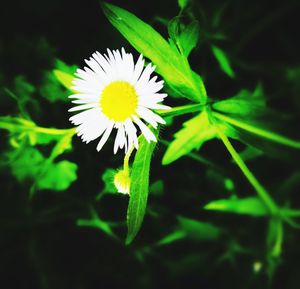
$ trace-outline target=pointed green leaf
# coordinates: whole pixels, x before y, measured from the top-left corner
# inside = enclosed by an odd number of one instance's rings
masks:
[[[242,117],[259,117],[265,114],[269,111],[266,107],[266,100],[262,88],[259,83],[253,92],[248,90],[244,90],[239,91],[236,95],[228,99],[223,100],[215,102],[212,106],[214,110],[227,114],[231,114],[236,115]]]
[[[169,145],[167,150],[163,158],[162,162],[163,166],[169,164],[192,151],[194,149],[199,149],[206,141],[210,140],[216,136],[215,128],[210,124],[206,110],[203,112],[191,119],[184,123],[182,129],[178,131],[175,135],[175,140]]]
[[[165,236],[156,243],[157,246],[161,246],[168,245],[175,242],[180,240],[186,237],[186,232],[185,232],[181,230],[176,230]]]
[[[261,200],[256,197],[251,197],[240,199],[237,198],[237,197],[233,197],[229,199],[222,199],[213,201],[205,205],[204,209],[208,210],[212,210],[225,212],[238,214],[243,215],[247,215],[255,217],[259,217],[268,215],[269,213],[268,209],[264,205]]]
[[[274,217],[269,220],[269,224],[266,243],[267,243],[267,273],[270,279],[272,279],[276,270],[278,267],[280,263],[280,258],[282,251],[282,247],[284,239],[284,230],[283,221],[279,218]]]
[[[230,64],[230,62],[225,52],[218,47],[214,45],[212,45],[211,48],[214,55],[219,64],[220,67],[222,71],[230,77],[233,78],[235,77],[235,74]]]
[[[196,102],[206,102],[207,95],[203,95],[203,84],[195,82],[200,80],[193,77],[193,72],[185,58],[177,51],[171,47],[167,41],[155,30],[151,26],[144,22],[133,14],[121,8],[111,4],[104,3],[102,7],[105,14],[114,27],[127,39],[134,48],[152,61],[157,66],[157,73],[162,75],[170,87],[180,95]]]
[[[221,233],[220,229],[214,225],[210,223],[191,219],[185,217],[179,216],[177,219],[179,223],[181,230],[185,232],[187,237],[195,241],[207,241],[216,240],[220,237]]]
[[[148,196],[149,186],[149,178],[150,164],[153,151],[157,143],[153,142],[148,143],[142,134],[141,134],[139,147],[136,153],[132,167],[130,178],[131,179],[130,194],[129,204],[127,212],[127,219],[128,231],[126,240],[126,244],[130,244],[133,240],[139,231],[145,214]],[[155,131],[157,138],[158,130]]]
[[[70,91],[77,92],[71,88],[73,85],[72,83],[75,78],[75,76],[71,74],[67,73],[57,69],[56,68],[53,72],[58,81],[66,88],[70,90]]]
[[[258,139],[252,138],[244,134],[243,135],[243,131],[247,132],[261,138],[283,145],[296,149],[300,149],[300,141],[292,139],[288,137],[279,134],[268,129],[264,123],[260,123],[257,121],[251,121],[251,119],[239,119],[232,116],[227,116],[219,113],[213,112],[213,114],[216,118],[229,124],[238,129],[236,134],[237,138],[246,143],[249,142],[251,145],[261,147],[262,144],[260,144]],[[241,133],[238,133],[240,129]]]
[[[261,87],[259,84],[253,92],[245,90],[240,91],[237,95],[231,98],[214,103],[212,107],[214,111],[213,113],[216,118],[231,127],[231,131],[235,131],[235,137],[230,135],[230,136],[238,139],[247,144],[249,144],[268,153],[275,155],[282,155],[277,153],[283,148],[271,146],[265,141],[271,141],[281,145],[283,145],[298,149],[300,148],[300,141],[295,140],[280,134],[281,131],[285,133],[292,127],[287,121],[289,121],[290,117],[266,107],[266,101]]]
[[[51,153],[50,158],[53,160],[58,156],[65,152],[65,151],[73,149],[72,148],[72,139],[75,133],[75,130],[69,130],[66,134],[61,136],[57,143],[54,147]]]

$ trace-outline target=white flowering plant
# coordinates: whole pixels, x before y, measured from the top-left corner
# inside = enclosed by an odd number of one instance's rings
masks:
[[[104,189],[92,199],[94,203],[91,207],[91,219],[78,218],[77,225],[97,227],[111,237],[118,240],[122,238],[114,230],[114,226],[102,220],[94,208],[106,195],[120,193],[129,200],[126,219],[127,227],[126,244],[131,244],[140,230],[146,213],[155,214],[146,208],[151,185],[150,170],[154,151],[165,150],[160,161],[163,166],[170,165],[184,157],[193,159],[205,167],[218,172],[227,191],[231,192],[232,196],[211,200],[202,205],[203,210],[234,214],[266,219],[268,224],[267,234],[267,256],[270,273],[279,261],[282,252],[284,228],[288,226],[295,228],[299,227],[300,210],[292,208],[292,204],[279,203],[249,168],[248,161],[258,157],[278,154],[282,151],[297,154],[300,147],[300,142],[281,133],[276,123],[283,123],[281,114],[268,106],[261,82],[252,90],[242,89],[233,96],[225,98],[221,95],[213,97],[205,86],[205,77],[194,70],[191,55],[199,44],[201,33],[199,23],[188,8],[187,1],[179,1],[180,13],[167,23],[168,35],[166,39],[151,26],[127,10],[108,3],[101,4],[103,11],[110,23],[121,33],[131,46],[127,48],[109,48],[105,51],[96,51],[87,57],[82,68],[68,66],[59,61],[51,76],[66,89],[60,93],[70,107],[63,117],[70,119],[72,127],[64,129],[48,128],[39,125],[30,118],[24,103],[18,102],[20,113],[18,117],[0,116],[0,128],[9,132],[9,144],[13,148],[6,156],[12,172],[19,181],[30,180],[29,198],[33,198],[38,190],[62,191],[76,185],[77,174],[80,163],[61,159],[67,151],[78,149],[73,145],[76,135],[86,144],[86,150],[92,148],[92,160],[100,156],[108,159],[117,154],[123,159],[123,164],[115,163],[113,168],[106,168],[103,173]],[[235,187],[234,180],[214,161],[208,159],[201,154],[206,142],[213,142],[221,143],[244,177],[253,188],[253,195],[244,197]],[[158,241],[154,246],[161,246],[189,236],[190,229],[198,231],[212,239],[217,238],[221,232],[217,227],[209,223],[178,217],[178,229]],[[228,81],[237,77],[229,56],[213,42],[210,46],[211,54]],[[38,149],[42,146],[52,147],[47,157]],[[175,128],[177,132],[172,136],[170,132]],[[6,90],[15,99],[14,92]],[[242,151],[235,146],[244,146]],[[182,178],[187,177],[183,170]]]

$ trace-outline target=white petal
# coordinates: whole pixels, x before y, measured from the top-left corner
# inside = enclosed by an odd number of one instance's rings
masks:
[[[135,66],[133,75],[132,80],[134,84],[137,82],[142,72],[144,65],[144,61],[142,53],[139,57],[137,62]]]
[[[78,134],[78,135],[82,137],[83,141],[87,142],[87,143],[99,137],[103,134],[107,127],[108,121],[103,118],[101,119],[99,118],[95,125],[95,121],[91,120],[85,122],[79,126],[78,126],[76,130]]]
[[[144,70],[136,85],[138,86],[142,86],[142,87],[147,85],[150,79],[151,73],[155,70],[155,66],[151,66],[153,65],[150,63],[149,63]]]
[[[77,93],[79,94],[73,94],[69,96],[69,98],[73,98],[84,99],[90,99],[88,98],[92,99],[92,98],[96,99],[97,95],[96,97],[96,94],[81,94]]]
[[[73,124],[78,125],[84,122],[92,117],[96,117],[102,114],[99,108],[91,108],[93,109],[86,110],[75,115],[69,118],[69,119]]]
[[[154,113],[150,110],[144,107],[139,107],[137,110],[137,111],[141,118],[143,118],[145,120],[155,128],[157,128],[157,123],[165,124],[166,123],[164,119],[163,119],[158,115]]]
[[[159,104],[155,104],[147,106],[152,109],[163,110],[169,110],[172,108],[170,107],[165,105]]]
[[[109,136],[110,135],[114,125],[114,122],[112,121],[111,120],[108,124],[107,128],[106,128],[105,132],[101,138],[100,142],[98,144],[96,149],[98,150],[96,151],[100,151],[101,150],[103,146],[106,142]]]
[[[138,145],[137,131],[137,130],[133,123],[130,119],[127,119],[124,124],[126,133],[128,136],[128,149],[129,151],[134,143],[135,148],[138,149],[139,143]]]
[[[119,147],[122,149],[124,146],[124,144],[126,148],[127,147],[127,143],[126,145],[127,140],[125,134],[125,132],[123,124],[122,124],[118,126],[118,130],[117,135],[115,140],[114,149],[114,153],[115,155]]]
[[[89,103],[87,104],[79,105],[72,108],[67,111],[71,112],[74,111],[84,110],[97,107],[98,106],[100,105],[97,103]]]
[[[100,97],[98,96],[99,97],[86,98],[74,100],[73,99],[72,103],[77,104],[81,104],[96,103],[99,105],[99,103]]]
[[[133,114],[133,118],[136,124],[138,125],[142,132],[148,142],[152,141],[151,140],[155,142],[157,141],[155,136],[152,132],[139,118],[134,115]]]

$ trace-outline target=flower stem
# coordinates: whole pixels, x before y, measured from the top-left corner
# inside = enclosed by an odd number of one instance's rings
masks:
[[[222,129],[217,125],[219,124],[214,124],[214,126],[219,136],[227,149],[231,155],[233,159],[237,165],[241,170],[246,178],[256,191],[258,195],[265,205],[269,210],[271,215],[278,215],[279,211],[279,209],[277,205],[267,191],[259,182],[250,170],[234,148],[228,138],[224,133]]]
[[[126,154],[124,158],[124,160],[123,167],[124,171],[129,172],[129,160],[132,153],[135,147],[133,145],[132,147]]]

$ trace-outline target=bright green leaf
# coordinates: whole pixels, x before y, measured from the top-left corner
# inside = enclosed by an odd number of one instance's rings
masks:
[[[214,45],[212,45],[211,48],[214,55],[219,64],[220,67],[222,71],[230,77],[233,78],[235,77],[235,74],[231,67],[230,62],[225,52],[218,47]]]
[[[104,186],[103,193],[117,193],[117,190],[114,184],[114,175],[116,174],[116,170],[109,168],[110,169],[106,169],[102,176],[102,181],[104,182]]]
[[[41,168],[42,172],[36,180],[37,188],[40,189],[46,189],[58,191],[62,191],[67,189],[77,178],[77,172],[78,166],[74,163],[65,160],[55,163],[46,164],[46,166]]]
[[[180,22],[180,17],[176,15],[169,23],[168,28],[168,32],[171,38],[170,44],[173,45],[173,51],[175,49],[174,45],[176,45],[181,54],[186,58],[188,57],[193,48],[195,48],[198,42],[199,34],[199,24],[196,20],[187,25],[186,26]]]
[[[74,135],[75,130],[69,130],[66,134],[61,136],[61,137],[57,143],[52,150],[50,158],[53,160],[58,156],[65,152],[66,151],[72,149],[72,139]]]
[[[70,91],[77,92],[71,88],[73,85],[72,83],[75,78],[74,75],[67,73],[57,69],[56,68],[53,72],[58,81],[66,88],[70,90]]]
[[[67,161],[61,161],[57,163],[53,163],[48,161],[38,150],[30,147],[25,147],[15,151],[10,151],[7,155],[12,172],[15,177],[21,182],[27,180],[33,181],[38,189],[49,189],[59,191],[65,190],[76,180],[77,176],[77,165],[71,162]]]
[[[213,201],[205,205],[204,209],[208,210],[212,210],[225,212],[238,214],[243,215],[249,215],[255,217],[259,217],[268,215],[269,213],[268,209],[265,206],[261,201],[261,200],[255,197],[251,197],[240,199],[236,197],[233,197],[229,199],[222,199]]]
[[[131,180],[129,205],[127,212],[127,219],[128,231],[126,240],[126,244],[130,244],[133,240],[139,231],[145,214],[148,196],[149,186],[149,176],[150,164],[153,151],[157,143],[153,142],[148,143],[144,137],[145,136],[140,136],[140,142],[139,147],[136,153],[132,167],[130,176]],[[158,130],[156,130],[155,133],[158,135]]]
[[[169,146],[163,158],[162,162],[163,166],[169,164],[192,151],[194,149],[199,149],[206,141],[210,140],[216,136],[215,128],[210,124],[207,113],[205,110],[198,115],[184,123],[182,129],[178,131],[175,135],[175,139]]]
[[[187,61],[179,52],[174,49],[172,49],[168,42],[155,30],[149,25],[131,13],[121,8],[111,4],[103,3],[103,9],[104,13],[112,24],[130,43],[134,48],[152,61],[156,65],[158,73],[162,75],[171,89],[176,92],[176,94],[197,102],[206,102],[207,95],[203,95],[202,83],[196,83],[200,79],[195,79],[192,71]]]
[[[179,37],[182,49],[183,49],[183,53],[185,57],[188,57],[190,53],[196,46],[198,42],[199,38],[199,25],[198,21],[193,21],[184,28],[180,34]]]
[[[223,100],[215,102],[212,106],[214,110],[227,114],[231,114],[243,117],[247,116],[248,117],[256,117],[264,114],[267,110],[266,105],[266,100],[262,88],[262,87],[259,83],[253,92],[244,89],[240,91],[234,96],[228,99]]]

